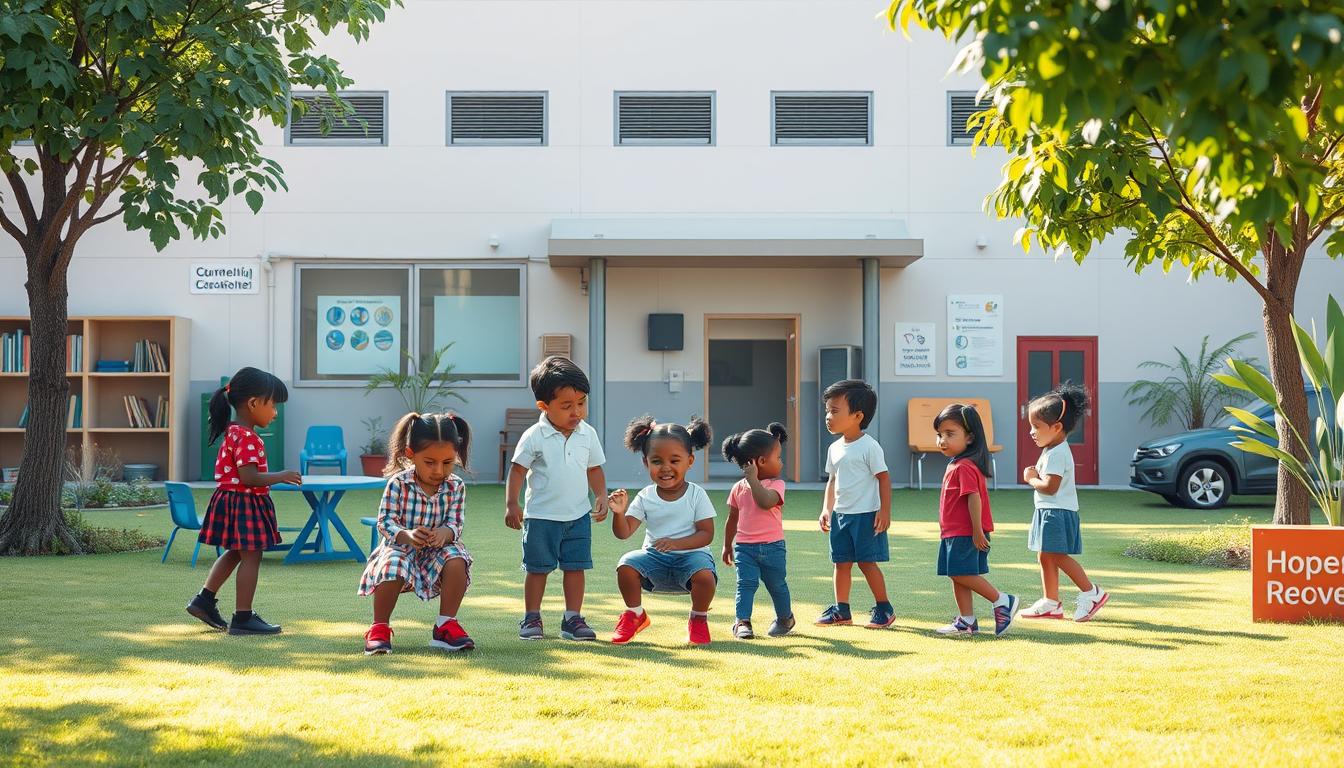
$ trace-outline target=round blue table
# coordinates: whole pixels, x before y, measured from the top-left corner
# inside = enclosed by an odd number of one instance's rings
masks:
[[[348,559],[361,563],[365,562],[365,555],[336,513],[336,508],[345,491],[384,488],[388,480],[376,477],[333,475],[304,476],[301,485],[281,484],[271,486],[272,491],[301,492],[310,504],[312,513],[283,560],[287,564]],[[349,549],[333,550],[330,528],[342,537]],[[312,543],[308,542],[315,534],[316,538]]]

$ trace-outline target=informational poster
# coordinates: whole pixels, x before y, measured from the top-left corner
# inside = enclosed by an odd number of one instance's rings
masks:
[[[947,307],[947,375],[952,376],[1003,376],[1003,295],[949,295]]]
[[[469,377],[473,375],[517,375],[522,365],[520,345],[522,338],[520,297],[503,295],[450,295],[434,297],[434,345],[436,350],[453,343],[444,360],[455,365],[455,373]]]
[[[929,322],[895,323],[896,343],[896,376],[923,376],[936,374],[935,323]]]
[[[402,346],[401,334],[401,296],[326,296],[318,295],[317,300],[318,324],[317,373],[330,375],[375,374],[385,369],[399,370]]]

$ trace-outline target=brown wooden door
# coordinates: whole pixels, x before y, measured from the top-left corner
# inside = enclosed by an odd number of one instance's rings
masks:
[[[1066,381],[1081,385],[1088,391],[1089,405],[1084,418],[1068,438],[1075,460],[1075,480],[1078,485],[1096,485],[1099,481],[1098,455],[1097,360],[1097,337],[1017,337],[1017,399],[1019,403],[1017,437],[1018,483],[1025,467],[1034,465],[1041,451],[1031,440],[1029,421],[1026,414],[1026,405],[1034,398],[1051,390]]]

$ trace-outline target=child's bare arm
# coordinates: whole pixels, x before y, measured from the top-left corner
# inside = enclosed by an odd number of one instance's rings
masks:
[[[777,492],[764,486],[761,482],[756,471],[747,471],[745,476],[756,504],[763,509],[770,509],[781,504],[782,500]],[[751,468],[755,468],[755,463],[747,465]]]
[[[609,509],[612,516],[612,529],[615,536],[622,540],[628,539],[640,525],[640,519],[629,517],[626,513],[630,502],[628,492],[624,489],[617,489],[608,496]]]
[[[972,539],[975,546],[984,552],[989,549],[989,542],[983,529],[982,518],[982,499],[978,492],[969,495],[968,500],[969,514],[972,531]]]
[[[1044,476],[1037,474],[1035,476],[1027,479],[1027,483],[1035,490],[1046,495],[1054,495],[1058,490],[1062,482],[1062,476],[1053,474]]]
[[[263,473],[258,470],[258,465],[249,463],[238,467],[239,478],[243,484],[252,487],[272,486],[278,484],[289,484],[298,485],[302,484],[302,476],[297,470]]]
[[[891,515],[891,486],[888,472],[884,471],[874,475],[879,487],[880,509],[874,519],[875,533],[879,534],[886,531],[890,527]]]
[[[835,476],[833,472],[828,480],[826,487],[824,496],[823,509],[819,517],[819,523],[821,531],[826,532],[830,530],[831,517],[835,502]]]
[[[506,485],[506,509],[505,522],[508,527],[517,530],[522,529],[523,511],[519,504],[519,497],[522,485],[528,469],[517,463],[511,463]]]
[[[735,506],[729,503],[728,507],[729,513],[725,524],[724,535],[724,542],[722,552],[722,559],[726,566],[733,566],[733,546],[735,539],[738,521],[739,509]]]
[[[587,476],[590,488],[594,496],[594,506],[592,515],[594,522],[601,522],[605,520],[608,514],[608,495],[603,468],[599,465],[588,469]]]
[[[700,549],[707,546],[712,542],[714,534],[714,523],[712,518],[695,521],[695,532],[689,536],[674,539],[670,538],[658,539],[653,545],[656,550],[662,552]]]

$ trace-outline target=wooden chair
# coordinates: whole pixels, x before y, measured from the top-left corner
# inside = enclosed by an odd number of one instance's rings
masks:
[[[933,421],[942,410],[949,405],[957,403],[973,406],[981,417],[986,433],[985,437],[989,445],[993,472],[993,487],[997,490],[998,470],[994,455],[1003,450],[1003,446],[994,443],[994,432],[990,402],[982,398],[911,398],[907,403],[908,426],[908,439],[912,478],[917,478],[917,487],[923,489],[922,462],[927,454],[940,452],[937,444]]]
[[[506,409],[504,428],[500,430],[499,477],[502,483],[507,479],[507,472],[512,453],[517,445],[522,433],[538,421],[539,413],[535,408],[512,408]]]

